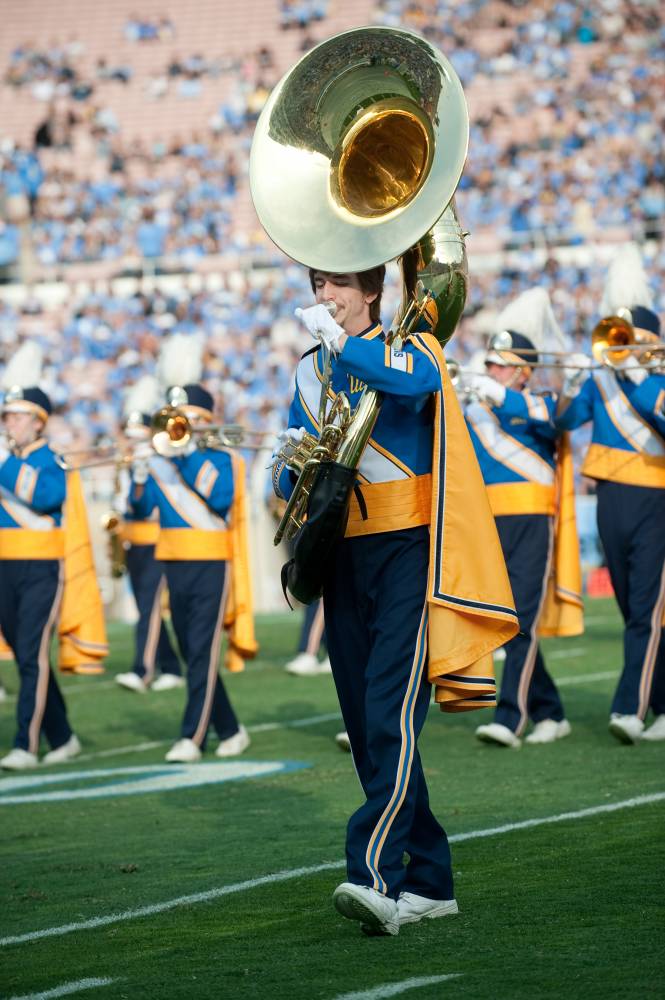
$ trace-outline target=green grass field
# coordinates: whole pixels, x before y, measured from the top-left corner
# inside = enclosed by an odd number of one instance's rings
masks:
[[[0,804],[4,801],[0,887],[0,996],[7,997],[182,998],[324,1000],[375,1000],[400,993],[414,1000],[508,1000],[514,998],[662,997],[665,989],[665,744],[619,745],[607,731],[610,699],[621,658],[619,618],[612,601],[590,602],[585,636],[544,643],[547,662],[560,686],[574,733],[559,744],[509,751],[480,744],[473,736],[475,726],[491,717],[487,711],[446,717],[433,707],[420,744],[434,809],[452,838],[459,916],[403,928],[398,938],[364,938],[356,925],[337,916],[330,895],[341,880],[345,821],[362,799],[350,759],[332,741],[340,726],[332,680],[327,676],[297,680],[281,669],[294,648],[298,616],[270,616],[258,621],[262,653],[244,674],[224,677],[239,716],[252,732],[252,745],[241,762],[292,762],[304,766],[246,779],[130,795],[104,795],[110,780],[126,790],[135,774],[106,775],[108,769],[159,767],[160,774],[173,775],[162,755],[178,734],[183,691],[138,696],[115,687],[111,675],[128,667],[132,632],[122,625],[111,628],[112,654],[103,678],[62,678],[71,720],[85,748],[81,762],[30,773],[31,787],[49,777],[93,769],[93,776],[17,790],[10,775],[0,778]],[[8,797],[95,787],[98,797],[10,803]],[[12,745],[14,701],[0,705],[1,747]],[[10,693],[17,691],[13,665],[0,667]],[[553,821],[514,828],[516,824],[548,818]],[[215,766],[210,751],[199,768]]]

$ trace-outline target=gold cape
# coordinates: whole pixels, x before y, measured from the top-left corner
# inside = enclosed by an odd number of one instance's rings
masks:
[[[484,483],[462,412],[447,371],[442,348],[432,335],[419,334],[411,338],[414,346],[425,353],[435,365],[441,376],[442,390],[436,393],[432,473],[432,499],[430,533],[430,563],[428,593],[429,614],[428,631],[429,654],[428,675],[435,688],[435,698],[444,712],[455,712],[496,705],[496,688],[491,653],[515,635],[519,627],[504,559]]]

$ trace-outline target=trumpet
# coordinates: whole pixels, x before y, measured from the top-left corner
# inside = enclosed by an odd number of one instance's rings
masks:
[[[232,423],[224,424],[208,424],[196,428],[181,407],[167,405],[156,412],[151,419],[152,446],[157,453],[171,456],[174,450],[184,452],[193,440],[199,449],[223,450],[229,448],[240,448],[250,450],[261,450],[267,446],[259,441],[251,438],[263,439],[266,435],[262,432],[253,432],[239,424]]]
[[[631,355],[636,356],[638,365],[654,371],[661,371],[665,366],[665,343],[636,333],[632,324],[621,315],[604,317],[594,328],[591,335],[592,351],[588,365],[570,363],[570,352],[540,350],[533,348],[519,348],[520,357],[527,356],[524,360],[524,365],[530,368],[548,369],[585,370],[589,371],[620,367]],[[503,331],[490,339],[489,349],[501,355],[512,350],[512,339],[509,331]],[[540,360],[538,355],[545,355],[549,360]]]

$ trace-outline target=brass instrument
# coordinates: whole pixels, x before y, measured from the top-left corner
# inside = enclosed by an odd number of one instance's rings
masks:
[[[155,412],[151,421],[152,442],[155,452],[159,453],[162,441],[168,445],[168,453],[172,454],[173,449],[184,451],[194,438],[197,448],[219,450],[229,448],[238,448],[254,450],[262,450],[266,445],[248,440],[252,436],[265,436],[260,432],[251,432],[239,424],[206,424],[200,427],[195,427],[180,406],[168,405]]]
[[[524,366],[532,368],[579,370],[602,370],[608,367],[617,369],[632,354],[636,355],[638,365],[654,371],[660,370],[665,364],[665,344],[652,335],[637,335],[632,324],[622,317],[618,315],[603,318],[592,331],[592,356],[598,363],[585,365],[570,363],[570,352],[519,348],[519,355],[534,355],[534,360],[524,359]],[[503,331],[490,339],[489,349],[501,355],[512,350],[509,331]],[[536,360],[539,354],[556,360]]]
[[[331,273],[362,272],[397,257],[402,271],[403,298],[387,337],[387,343],[402,341],[417,328],[431,331],[443,345],[452,336],[466,301],[467,271],[464,237],[454,210],[453,198],[467,155],[469,118],[460,81],[448,60],[425,39],[402,29],[372,27],[350,30],[325,41],[305,55],[274,89],[256,125],[250,160],[250,187],[257,214],[269,237],[290,257],[308,266]],[[330,461],[355,468],[359,463],[381,408],[382,395],[368,388],[352,414],[347,396],[338,394],[317,438],[305,438],[296,454],[279,453],[300,476],[274,540],[293,536],[302,525],[315,477],[322,462]]]
[[[93,447],[64,452],[55,455],[55,463],[66,472],[77,470],[82,470],[110,465],[114,465],[119,469],[125,466],[131,465],[135,458],[133,450],[122,451],[115,445]],[[80,461],[74,456],[83,455],[100,456]]]

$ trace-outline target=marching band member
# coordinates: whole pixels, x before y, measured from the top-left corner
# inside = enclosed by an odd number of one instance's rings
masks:
[[[166,586],[164,568],[155,558],[155,549],[159,532],[159,522],[156,511],[149,520],[139,520],[130,510],[124,509],[121,538],[125,547],[126,566],[139,615],[135,631],[135,650],[133,664],[130,671],[116,675],[116,683],[129,690],[144,693],[149,690],[162,691],[184,686],[178,655],[174,650],[162,616],[162,600]],[[152,455],[150,424],[152,413],[157,409],[159,394],[157,380],[150,376],[143,376],[128,394],[125,401],[125,436],[136,446],[145,445],[144,458]],[[123,510],[127,505],[125,496],[119,499],[119,508]]]
[[[149,518],[155,508],[159,511],[160,531],[155,555],[164,567],[169,590],[173,625],[180,649],[187,666],[187,700],[181,730],[181,737],[165,755],[168,762],[195,762],[201,759],[211,723],[220,739],[215,755],[222,757],[239,756],[251,743],[245,727],[239,724],[219,674],[218,663],[227,598],[232,580],[233,535],[227,523],[236,493],[243,487],[234,468],[235,462],[227,451],[197,447],[192,440],[185,449],[173,446],[164,431],[153,439],[159,453],[150,459],[138,459],[132,466],[131,507],[138,518]],[[196,430],[212,422],[214,399],[201,385],[191,382],[168,392],[169,404],[177,404]],[[162,351],[162,370],[192,375],[201,371],[201,357],[196,355],[196,338],[174,334]]]
[[[65,473],[56,463],[54,454],[43,435],[52,408],[50,399],[34,381],[38,381],[42,355],[36,345],[27,343],[15,353],[4,374],[4,384],[8,387],[1,410],[5,440],[0,445],[0,627],[17,663],[20,679],[17,707],[17,729],[13,749],[0,760],[0,767],[9,770],[24,770],[37,766],[41,734],[52,747],[41,760],[47,764],[63,763],[80,753],[80,743],[70,726],[64,701],[49,661],[49,644],[57,622],[62,597],[65,542],[62,524],[66,489]]]
[[[622,743],[665,739],[665,643],[663,639],[663,614],[665,605],[665,424],[663,420],[665,377],[639,365],[632,351],[624,362],[610,364],[586,378],[587,372],[568,370],[556,425],[570,430],[592,421],[592,438],[581,472],[596,481],[598,528],[616,598],[624,620],[624,664],[611,707],[609,730]],[[637,340],[657,341],[661,328],[637,247],[629,245],[617,255],[608,272],[602,306],[603,316],[618,315],[632,323]],[[655,718],[650,727],[645,730],[645,719],[650,707]],[[574,362],[582,363],[584,356],[574,356]]]
[[[334,891],[334,905],[343,916],[360,921],[371,933],[398,934],[400,925],[456,912],[448,838],[429,807],[426,784],[416,744],[428,710],[432,681],[437,683],[437,699],[448,711],[495,704],[489,652],[517,630],[509,587],[483,487],[438,343],[429,333],[412,337],[400,349],[386,345],[379,317],[385,267],[359,273],[339,274],[309,271],[317,305],[297,312],[312,336],[332,351],[332,392],[345,391],[355,407],[366,385],[385,394],[381,411],[359,467],[345,537],[336,546],[326,573],[323,595],[330,661],[355,764],[367,800],[349,820],[347,831],[347,880]],[[287,435],[298,437],[303,427],[318,437],[318,403],[321,391],[321,350],[317,346],[304,355],[298,367]],[[290,497],[296,479],[276,449],[272,479],[279,496]],[[459,595],[468,566],[476,573],[474,613]],[[453,546],[468,542],[473,552],[462,567]],[[442,476],[441,430],[446,422],[446,477]],[[472,664],[483,657],[481,671],[473,676]],[[335,305],[334,320],[323,303]]]
[[[532,744],[549,743],[567,736],[571,731],[557,687],[547,670],[538,642],[538,635],[574,635],[583,632],[579,549],[575,525],[571,452],[552,422],[556,404],[553,395],[537,395],[527,389],[531,373],[530,363],[539,361],[535,350],[564,348],[564,337],[554,317],[546,290],[536,287],[520,295],[497,319],[497,331],[512,346],[507,350],[490,350],[485,359],[486,374],[464,376],[462,385],[472,395],[466,399],[465,416],[486,486],[507,566],[521,630],[505,647],[505,661],[498,706],[492,723],[479,726],[475,735],[482,741],[518,749],[529,720],[535,725],[525,742]]]

